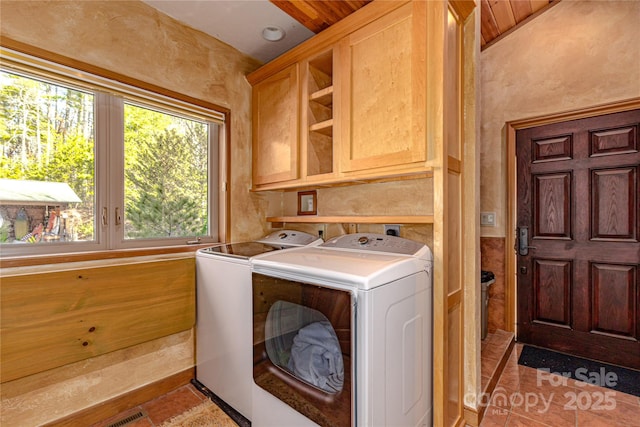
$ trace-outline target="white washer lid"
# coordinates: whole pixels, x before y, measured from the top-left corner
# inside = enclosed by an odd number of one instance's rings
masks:
[[[422,257],[407,255],[315,246],[299,248],[260,255],[252,259],[253,272],[312,283],[354,287],[365,290],[386,284],[421,271],[430,271],[432,262],[430,256]],[[429,255],[431,251],[425,246]]]

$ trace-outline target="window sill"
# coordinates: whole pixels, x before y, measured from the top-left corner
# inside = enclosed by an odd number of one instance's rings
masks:
[[[201,248],[214,245],[217,243],[206,243],[208,244],[189,245],[173,246],[169,247],[147,248],[119,250],[112,250],[89,252],[58,254],[52,254],[32,256],[26,256],[4,257],[0,259],[0,268],[24,267],[73,262],[102,260],[154,255],[194,252]]]

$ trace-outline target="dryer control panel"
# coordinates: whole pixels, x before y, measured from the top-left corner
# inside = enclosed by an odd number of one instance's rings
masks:
[[[394,236],[369,233],[357,233],[353,234],[349,234],[336,237],[329,240],[320,246],[327,247],[373,251],[410,255],[414,255],[422,249],[425,245],[419,242]]]

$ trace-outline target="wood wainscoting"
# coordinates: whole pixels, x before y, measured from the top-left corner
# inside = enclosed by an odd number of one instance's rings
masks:
[[[132,258],[106,261],[101,263],[76,263],[5,269],[2,273],[1,292],[1,377],[3,383],[47,370],[191,329],[195,324],[195,260],[192,254],[171,256]]]

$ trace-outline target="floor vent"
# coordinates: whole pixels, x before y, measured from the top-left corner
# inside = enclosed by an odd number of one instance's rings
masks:
[[[125,418],[110,424],[106,427],[121,427],[126,425],[133,421],[137,420],[146,416],[146,414],[140,411],[136,413]]]

